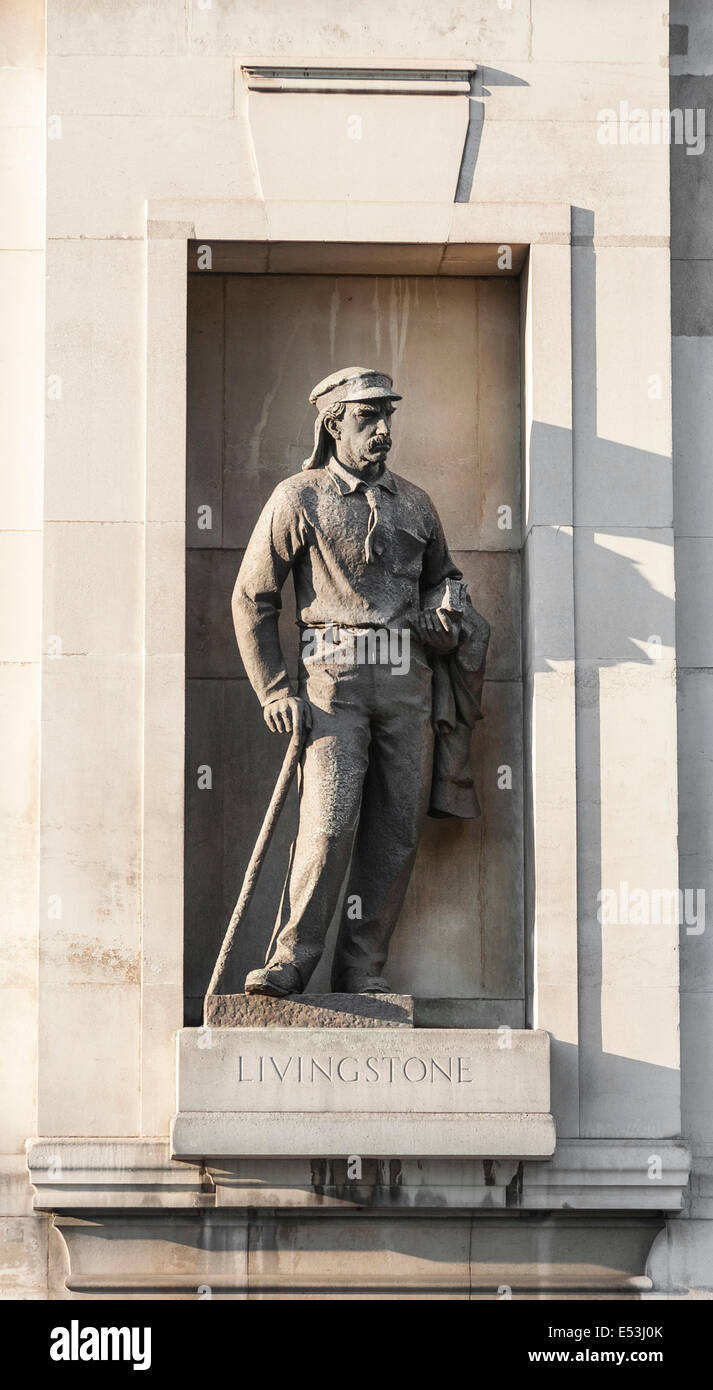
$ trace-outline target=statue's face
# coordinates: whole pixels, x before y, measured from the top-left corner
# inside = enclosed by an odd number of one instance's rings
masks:
[[[378,399],[373,401],[347,402],[343,417],[338,420],[327,419],[326,426],[335,439],[335,452],[338,460],[353,471],[377,473],[383,466],[392,443],[390,423],[394,408],[389,399]]]

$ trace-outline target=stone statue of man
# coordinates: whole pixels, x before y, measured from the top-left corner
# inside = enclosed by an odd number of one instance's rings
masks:
[[[400,399],[388,374],[356,366],[325,377],[309,395],[317,410],[314,448],[301,473],[281,482],[264,508],[246,550],[233,595],[234,624],[242,658],[271,732],[304,731],[305,745],[299,770],[299,819],[277,922],[264,967],[249,972],[244,991],[280,997],[303,992],[318,962],[348,874],[332,971],[332,989],[342,993],[383,993],[390,990],[383,974],[388,948],[408,884],[426,811],[469,816],[479,814],[468,759],[470,735],[479,707],[488,628],[467,600],[461,574],[450,556],[436,509],[425,491],[387,469],[395,402]],[[277,632],[282,586],[292,572],[302,637],[297,690],[290,683]],[[434,762],[434,729],[441,746]]]

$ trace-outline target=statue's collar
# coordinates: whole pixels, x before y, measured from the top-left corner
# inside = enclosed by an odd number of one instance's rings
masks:
[[[344,467],[336,458],[332,457],[327,466],[327,470],[339,491],[343,495],[353,493],[360,488],[373,487],[382,488],[394,494],[397,490],[397,485],[393,474],[385,467],[377,479],[369,481],[357,476]]]

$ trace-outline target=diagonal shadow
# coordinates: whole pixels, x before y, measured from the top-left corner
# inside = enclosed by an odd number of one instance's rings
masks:
[[[471,199],[475,171],[479,155],[485,116],[485,104],[483,99],[491,94],[490,89],[495,86],[530,86],[525,80],[497,69],[489,68],[478,68],[471,78],[470,85],[468,123],[454,201],[458,203],[467,203]]]
[[[572,447],[574,538],[557,528],[556,545],[573,547],[575,650],[579,1046],[552,1039],[553,1108],[568,1109],[575,1085],[580,1097],[578,1133],[587,1138],[677,1136],[680,1131],[678,1067],[653,1064],[605,1046],[605,1030],[623,1039],[627,1024],[623,1017],[605,1022],[603,930],[598,918],[599,890],[618,886],[603,882],[602,825],[602,672],[609,668],[655,665],[666,648],[674,649],[675,614],[673,596],[655,583],[657,544],[670,570],[672,537],[671,458],[600,437],[598,433],[596,310],[597,294],[593,212],[572,208],[572,432],[534,422],[530,441],[533,474]],[[572,658],[569,633],[555,631],[546,656],[530,663],[529,672],[555,670],[558,662]],[[532,807],[528,832],[530,872],[526,929],[531,957],[534,925]],[[657,541],[656,526],[634,524],[638,513],[650,518],[656,510],[663,533]],[[644,574],[638,560],[643,544],[652,563]],[[567,1124],[557,1126],[561,1138],[572,1133]],[[670,928],[652,925],[648,931],[666,933]]]

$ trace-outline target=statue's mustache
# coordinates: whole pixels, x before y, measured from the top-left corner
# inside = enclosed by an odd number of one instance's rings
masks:
[[[388,450],[391,448],[391,438],[387,436],[382,436],[378,437],[374,437],[369,441],[367,446],[368,450],[374,452]]]

